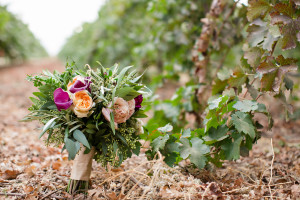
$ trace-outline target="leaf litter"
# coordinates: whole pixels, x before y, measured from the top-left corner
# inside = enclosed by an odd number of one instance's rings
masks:
[[[68,161],[67,152],[61,153],[61,148],[53,147],[45,147],[43,141],[38,139],[40,125],[36,123],[22,123],[17,121],[27,114],[27,109],[30,104],[28,98],[34,89],[25,79],[25,74],[34,74],[45,68],[51,70],[56,69],[62,71],[63,67],[61,63],[53,59],[47,59],[13,67],[0,69],[1,83],[0,94],[1,107],[0,118],[0,199],[107,199],[111,200],[124,199],[300,199],[300,136],[299,132],[300,120],[285,122],[281,119],[275,119],[275,124],[272,132],[266,132],[253,148],[248,157],[242,157],[235,162],[226,161],[221,169],[210,165],[204,170],[194,169],[189,161],[183,161],[176,167],[170,168],[163,162],[163,158],[160,154],[156,155],[157,160],[147,161],[143,148],[140,156],[135,156],[125,161],[121,167],[116,169],[110,167],[106,170],[94,161],[91,179],[92,186],[87,196],[80,194],[72,196],[64,191],[68,182],[73,161]],[[274,113],[279,112],[276,106],[271,106],[275,108]],[[267,99],[271,105],[275,103]],[[269,141],[272,136],[273,142]]]

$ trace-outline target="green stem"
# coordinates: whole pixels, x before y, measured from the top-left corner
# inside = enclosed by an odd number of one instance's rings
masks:
[[[66,189],[67,192],[72,195],[76,194],[81,193],[87,194],[88,189],[90,188],[90,184],[89,181],[79,180],[70,179],[68,185]]]

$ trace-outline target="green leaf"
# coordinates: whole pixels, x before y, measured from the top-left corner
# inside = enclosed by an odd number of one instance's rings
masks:
[[[124,68],[123,68],[117,77],[118,81],[117,82],[116,88],[119,88],[120,85],[126,72],[131,68],[134,66],[128,66]]]
[[[73,160],[75,157],[80,148],[80,143],[77,141],[73,141],[72,139],[68,138],[66,138],[65,145],[67,150],[69,154],[69,160]]]
[[[133,117],[138,118],[145,118],[149,117],[146,115],[144,110],[140,110],[136,111],[133,115]]]
[[[169,136],[167,133],[166,135],[157,137],[157,138],[152,141],[151,146],[153,147],[153,151],[157,152],[160,149],[164,149],[166,143],[169,138]]]
[[[235,87],[238,88],[242,86],[246,81],[247,80],[247,76],[244,73],[240,72],[236,71],[238,72],[234,72],[232,77],[230,78],[228,82],[231,87]]]
[[[191,129],[189,128],[187,129],[185,129],[182,134],[182,138],[183,137],[187,138],[191,136]]]
[[[229,97],[224,95],[223,95],[218,98],[208,101],[208,109],[211,110],[218,108],[222,105],[226,103],[228,101]]]
[[[44,93],[40,92],[33,92],[32,94],[37,97],[41,100],[43,101],[47,100],[47,97]]]
[[[227,133],[229,130],[229,128],[225,125],[227,124],[222,124],[224,125],[218,126],[217,130],[216,128],[210,128],[206,136],[203,137],[204,140],[206,144],[210,144],[209,145],[219,141],[221,141],[228,137]]]
[[[44,126],[42,132],[39,137],[40,139],[45,133],[45,132],[56,124],[55,119],[57,119],[57,117],[50,119]]]
[[[173,167],[175,162],[177,161],[177,157],[178,157],[177,153],[173,152],[173,153],[166,155],[165,156],[164,162],[168,165],[168,166]]]
[[[215,82],[212,87],[212,94],[214,95],[220,93],[225,89],[228,84],[228,80],[221,81],[220,79],[216,79]]]
[[[233,134],[233,138],[234,139],[233,143],[231,138],[229,138],[223,141],[224,142],[222,146],[221,144],[221,148],[224,152],[226,161],[227,160],[236,160],[240,158],[240,146],[243,139],[244,138],[240,135],[236,133]]]
[[[73,136],[77,141],[81,143],[85,146],[90,149],[91,148],[88,141],[87,140],[85,136],[81,131],[77,129],[77,130],[74,131]]]
[[[110,112],[110,123],[111,131],[112,129],[114,136],[115,134],[115,129],[114,116],[113,112]]]
[[[173,126],[169,124],[168,124],[163,127],[158,128],[157,130],[164,133],[169,132],[171,132],[173,130]]]
[[[265,0],[251,0],[250,2],[249,0],[249,5],[247,15],[247,19],[250,21],[252,21],[257,18],[261,16],[264,17],[271,8],[269,2]]]
[[[247,29],[248,35],[247,40],[248,38],[248,42],[250,46],[250,47],[254,47],[261,43],[264,39],[268,32],[267,23],[261,20],[261,19],[257,19],[253,21]]]
[[[256,47],[252,48],[251,47],[250,51],[245,52],[244,57],[246,60],[247,58],[247,62],[251,67],[256,68],[260,63],[261,58],[262,56],[262,52],[260,48]]]
[[[127,147],[128,145],[125,139],[121,134],[117,133],[116,134],[116,136],[122,141],[123,145],[124,143]]]
[[[135,90],[131,87],[122,87],[124,88],[117,89],[115,95],[124,99],[127,101],[129,101],[133,99],[139,95],[141,94]]]
[[[183,145],[179,147],[181,157],[184,159],[185,159],[189,157],[191,162],[196,165],[199,169],[204,168],[204,167],[206,164],[207,159],[204,155],[210,152],[210,148],[207,145],[203,144],[203,140],[202,140],[199,138],[192,138],[191,142],[191,146],[189,140],[186,138],[181,138],[180,140],[182,144]]]
[[[37,99],[33,97],[29,97],[29,98],[32,102],[34,104],[39,104],[40,101]]]
[[[249,114],[238,111],[232,115],[231,121],[239,133],[243,133],[242,132],[249,135],[252,139],[254,139],[256,135],[256,131],[251,118]]]
[[[243,101],[239,101],[233,105],[233,107],[242,112],[247,112],[254,111],[258,109],[258,102],[257,102],[253,100],[241,100]]]
[[[296,47],[297,43],[297,41],[300,41],[299,33],[300,29],[299,22],[300,24],[300,18],[298,17],[299,18],[294,17],[294,13],[295,11],[293,7],[290,3],[285,3],[279,2],[281,3],[277,3],[274,7],[275,12],[270,13],[271,17],[271,23],[274,25],[278,25],[282,36],[282,49],[285,50],[291,49]]]

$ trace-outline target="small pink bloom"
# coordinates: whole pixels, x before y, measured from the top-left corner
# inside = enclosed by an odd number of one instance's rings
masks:
[[[128,119],[132,116],[135,111],[135,100],[133,99],[127,102],[129,107],[129,114],[127,118]]]

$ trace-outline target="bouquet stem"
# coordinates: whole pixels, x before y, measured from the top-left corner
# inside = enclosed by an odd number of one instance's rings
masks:
[[[67,192],[71,194],[82,193],[86,193],[90,186],[90,177],[92,169],[92,163],[93,157],[95,153],[95,149],[93,146],[91,150],[88,154],[84,154],[85,148],[86,147],[81,146],[81,148],[79,152],[76,156],[73,163],[73,166],[70,179],[67,188]]]

